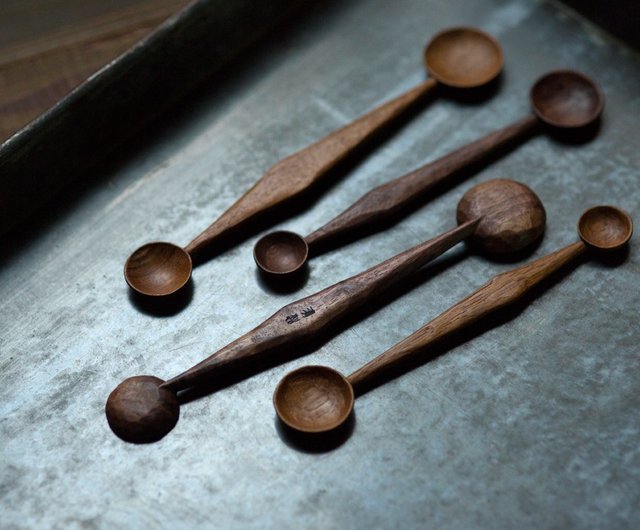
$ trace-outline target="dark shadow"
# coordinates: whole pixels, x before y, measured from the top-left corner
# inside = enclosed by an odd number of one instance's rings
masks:
[[[472,89],[464,89],[453,87],[449,87],[439,84],[437,90],[438,95],[454,101],[459,104],[469,106],[473,106],[481,104],[494,97],[500,90],[502,86],[504,73],[502,73],[493,80],[485,85]]]
[[[310,273],[309,263],[305,263],[302,267],[293,273],[279,275],[266,273],[261,269],[256,266],[255,276],[258,284],[264,291],[276,294],[289,294],[299,290],[305,285],[308,280]]]
[[[437,274],[461,261],[467,254],[462,248],[443,256],[383,292],[377,293],[374,299],[363,304],[349,314],[345,315],[337,322],[315,336],[305,337],[304,342],[298,341],[266,352],[249,363],[237,363],[233,365],[227,365],[226,371],[218,370],[215,377],[207,377],[196,383],[198,385],[182,391],[177,395],[180,403],[185,404],[196,399],[209,395],[267,370],[318,350],[332,338],[379,311],[383,307],[393,302]],[[274,389],[277,382],[274,380]]]
[[[164,317],[172,316],[180,312],[191,302],[194,292],[194,283],[191,277],[183,288],[172,294],[167,296],[147,296],[137,292],[129,288],[128,293],[129,300],[136,309],[143,313],[151,316]]]
[[[549,125],[543,124],[542,128],[545,133],[549,135],[553,140],[566,146],[581,146],[593,140],[599,133],[602,123],[602,118],[600,117],[590,124],[583,127],[575,128],[566,128],[554,127]]]
[[[328,452],[334,450],[344,444],[351,436],[355,428],[356,421],[354,411],[352,411],[346,421],[337,428],[325,433],[302,433],[291,428],[282,422],[276,415],[274,419],[274,423],[276,431],[281,440],[290,448],[306,453],[313,454],[318,454]]]
[[[595,266],[601,268],[614,268],[620,266],[628,259],[631,248],[628,243],[617,250],[605,252],[599,252],[593,249],[588,249],[588,257],[593,261]]]

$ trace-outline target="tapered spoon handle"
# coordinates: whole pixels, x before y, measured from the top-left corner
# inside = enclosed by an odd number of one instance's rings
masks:
[[[401,114],[435,87],[436,83],[433,79],[429,78],[412,89],[393,99],[379,106],[345,126],[333,132],[311,145],[281,160],[274,165],[235,203],[202,233],[186,246],[185,250],[191,254],[196,254],[219,236],[264,211],[303,192],[320,179],[339,162],[383,127]]]
[[[372,189],[341,214],[304,238],[309,246],[326,241],[361,226],[381,220],[395,213],[420,194],[449,178],[456,176],[461,170],[481,160],[514,140],[527,134],[537,125],[538,121],[534,115],[530,115],[511,125],[487,135],[405,175]]]
[[[175,391],[199,384],[228,369],[255,359],[262,354],[286,343],[292,343],[299,340],[308,339],[341,316],[377,296],[390,286],[444,252],[454,245],[472,234],[481,219],[475,219],[461,225],[437,237],[405,251],[365,271],[305,298],[292,303],[282,308],[260,325],[188,370],[163,384]]]
[[[450,308],[415,332],[350,375],[348,379],[356,391],[358,387],[387,370],[393,366],[446,336],[467,326],[491,312],[516,301],[536,285],[562,266],[583,252],[587,247],[580,241],[518,268],[497,275],[479,289]]]

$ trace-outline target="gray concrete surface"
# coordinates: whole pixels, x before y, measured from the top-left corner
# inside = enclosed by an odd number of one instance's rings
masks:
[[[102,410],[110,390],[124,378],[138,373],[173,376],[262,321],[285,303],[353,274],[453,225],[457,199],[472,184],[497,176],[525,181],[539,194],[547,208],[548,231],[534,258],[576,240],[575,223],[586,206],[613,203],[635,215],[639,210],[640,64],[639,57],[554,4],[524,0],[484,1],[357,0],[318,7],[300,27],[280,34],[278,44],[249,57],[241,69],[127,162],[108,169],[104,184],[71,196],[50,221],[20,230],[4,244],[0,277],[0,528],[635,528],[640,520],[639,308],[637,236],[626,261],[615,268],[587,261],[551,285],[512,319],[474,334],[437,358],[359,398],[353,434],[336,450],[313,454],[287,446],[279,436],[270,397],[278,379],[291,368],[312,362],[349,372],[405,336],[500,271],[513,267],[456,250],[407,292],[325,342],[315,351],[184,405],[177,428],[156,445],[125,444],[111,433]],[[429,105],[318,199],[312,208],[278,225],[306,233],[334,216],[368,189],[527,113],[528,89],[535,78],[549,69],[571,66],[597,78],[608,98],[600,136],[587,145],[567,146],[540,135],[416,211],[389,229],[317,258],[302,292],[273,295],[257,284],[251,253],[254,237],[195,270],[193,300],[182,312],[166,318],[145,314],[129,302],[121,266],[130,252],[145,241],[163,239],[185,243],[221,212],[273,162],[422,79],[421,47],[441,27],[475,24],[497,35],[505,50],[506,68],[499,94],[477,106],[441,99]]]

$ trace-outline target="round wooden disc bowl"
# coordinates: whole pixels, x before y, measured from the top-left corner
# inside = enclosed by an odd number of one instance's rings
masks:
[[[301,269],[306,262],[308,255],[308,246],[304,238],[295,233],[287,231],[277,231],[268,234],[260,239],[258,241],[254,247],[254,259],[259,268],[266,273],[274,275],[282,275],[291,274]]]
[[[604,96],[596,83],[584,75],[573,71],[555,71],[547,74],[537,80],[531,90],[530,97],[533,110],[540,120],[550,125],[561,128],[575,128],[584,127],[594,122],[601,114],[604,107]]]
[[[603,251],[611,251],[619,249],[629,241],[633,232],[633,222],[629,214],[618,208],[611,206],[596,206],[584,212],[578,222],[578,233],[583,242],[592,248]]]
[[[182,248],[171,243],[163,242],[153,242],[138,248],[127,260],[124,267],[125,280],[132,289],[138,293],[147,296],[166,296],[175,293],[185,286],[191,277],[192,267],[192,261],[190,255]]]
[[[501,72],[504,61],[502,52],[498,42],[491,36],[475,28],[467,27],[462,27],[443,31],[435,36],[427,46],[424,52],[424,61],[429,74],[441,84],[455,88],[470,88],[482,86],[494,80]]]
[[[530,188],[523,184],[512,180],[502,179],[494,179],[475,186],[466,192],[458,203],[457,220],[459,224],[479,218],[481,219],[472,237],[472,241],[483,251],[492,254],[504,254],[521,250],[532,244],[542,236],[546,223],[546,213],[540,200]]]
[[[337,428],[347,420],[352,410],[355,398],[352,386],[344,376],[335,370],[322,366],[306,366],[289,373],[282,379],[276,388],[273,398],[274,407],[278,416],[284,424],[297,431],[305,433],[321,433],[331,431]]]
[[[105,410],[108,422],[113,432],[123,440],[134,443],[148,443],[158,441],[173,429],[179,418],[179,405],[176,394],[170,390],[159,387],[164,381],[156,377],[150,376],[135,376],[125,380],[112,391],[106,403]]]

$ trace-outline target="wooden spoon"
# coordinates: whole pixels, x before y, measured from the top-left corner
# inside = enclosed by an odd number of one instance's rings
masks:
[[[620,248],[628,242],[632,234],[633,225],[631,217],[620,209],[610,206],[598,206],[588,210],[582,215],[578,224],[578,230],[581,240],[560,250],[513,270],[497,275],[482,287],[388,350],[347,377],[330,368],[321,366],[308,366],[292,371],[283,378],[275,390],[273,401],[278,416],[287,425],[294,430],[306,433],[321,433],[333,430],[345,422],[353,409],[354,396],[372,380],[402,361],[446,336],[456,332],[496,309],[514,302],[559,268],[583,252],[588,247],[598,251],[607,251]]]
[[[544,230],[545,216],[541,203],[528,187],[511,181],[497,180],[477,186],[468,192],[459,203],[458,216],[460,226],[395,256],[361,273],[284,307],[260,325],[190,369],[166,382],[150,376],[139,376],[126,379],[109,396],[106,407],[107,418],[113,431],[124,440],[135,442],[145,442],[159,439],[171,430],[177,421],[179,413],[176,396],[177,391],[203,383],[241,364],[255,361],[266,353],[284,345],[308,339],[351,311],[372,299],[402,278],[413,272],[460,241],[473,235],[477,243],[488,250],[519,250],[536,240]]]
[[[193,256],[202,251],[223,235],[268,209],[300,194],[327,174],[334,166],[439,84],[464,89],[476,88],[488,83],[497,77],[502,69],[503,57],[498,43],[493,37],[475,28],[466,27],[450,29],[436,35],[426,47],[423,60],[431,77],[409,91],[382,105],[304,149],[280,161],[270,168],[262,178],[212,224],[184,248],[165,242],[149,243],[134,251],[125,264],[124,273],[127,283],[135,291],[146,296],[164,296],[172,294],[184,287],[191,277]]]
[[[463,169],[479,161],[517,139],[531,132],[542,123],[558,128],[570,129],[583,127],[592,123],[601,115],[605,99],[595,82],[580,73],[569,71],[557,71],[546,74],[535,82],[531,90],[531,101],[533,113],[521,120],[498,131],[489,134],[435,161],[421,167],[405,175],[373,189],[332,220],[306,237],[287,231],[273,232],[262,237],[254,246],[254,260],[263,273],[276,277],[282,277],[295,273],[304,266],[313,247],[337,238],[356,228],[381,221],[403,208],[420,194],[454,176],[458,176]]]

